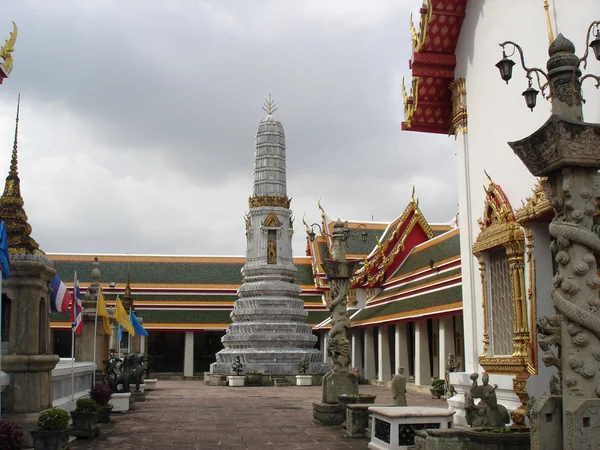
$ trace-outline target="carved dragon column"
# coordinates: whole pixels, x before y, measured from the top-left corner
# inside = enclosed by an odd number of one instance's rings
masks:
[[[563,424],[563,448],[572,448],[581,427],[578,417],[600,407],[600,299],[598,295],[599,281],[596,258],[600,256],[600,239],[592,230],[598,192],[597,171],[600,167],[598,156],[600,149],[600,124],[582,123],[581,90],[574,45],[560,34],[549,48],[548,72],[554,113],[543,126],[527,138],[509,144],[534,176],[547,176],[544,187],[555,213],[549,229],[553,240],[552,247],[558,268],[553,279],[552,299],[557,315],[550,318],[540,318],[538,326],[542,328],[540,347],[544,352],[544,363],[562,368],[562,378],[551,380],[553,394],[559,392],[562,380]]]

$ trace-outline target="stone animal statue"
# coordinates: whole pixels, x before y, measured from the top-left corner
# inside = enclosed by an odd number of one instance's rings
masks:
[[[118,386],[121,384],[124,392],[129,392],[131,383],[135,383],[137,391],[142,382],[145,369],[144,365],[145,355],[138,353],[129,353],[122,359],[112,355],[108,360],[104,361],[106,366],[105,373],[107,383],[113,392],[118,392]]]
[[[504,406],[497,403],[496,392],[498,385],[493,386],[489,385],[489,377],[486,373],[482,377],[482,385],[477,384],[478,374],[473,373],[470,378],[474,381],[472,387],[468,394],[465,395],[465,401],[466,419],[468,424],[473,427],[481,427],[485,426],[496,427],[503,427],[510,422],[510,417],[508,411]],[[473,400],[477,398],[481,400],[476,406]]]

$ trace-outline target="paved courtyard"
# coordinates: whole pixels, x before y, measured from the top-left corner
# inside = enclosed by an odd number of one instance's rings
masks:
[[[312,424],[312,403],[320,400],[321,388],[317,386],[309,387],[219,387],[207,386],[201,381],[175,381],[159,380],[157,390],[147,393],[147,402],[136,404],[136,409],[125,414],[112,414],[110,424],[100,424],[101,435],[93,441],[78,439],[72,447],[78,449],[108,449],[131,450],[176,448],[182,450],[235,449],[317,449],[321,450],[366,449],[368,440],[345,438],[340,427],[323,427]],[[408,405],[445,406],[445,401],[431,399],[428,395],[408,393]],[[377,395],[377,403],[391,403],[391,391],[387,388],[372,386],[361,386],[359,391]]]

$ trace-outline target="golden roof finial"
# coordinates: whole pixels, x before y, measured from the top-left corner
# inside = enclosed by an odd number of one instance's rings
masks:
[[[550,44],[554,41],[554,37],[551,22],[549,11],[549,5],[548,0],[544,0],[544,8],[545,12],[547,29],[548,33],[549,44]]]
[[[302,218],[302,221],[305,226],[307,236],[310,232],[310,228],[306,221],[305,220],[305,215],[307,214],[304,214]]]
[[[271,98],[271,94],[269,94],[268,98],[265,102],[264,107],[263,105],[262,109],[267,112],[268,115],[271,115],[278,109],[275,103]]]
[[[13,20],[13,32],[10,33],[9,38],[5,42],[5,43],[0,49],[0,55],[3,59],[3,63],[0,65],[7,76],[11,73],[13,66],[13,59],[11,54],[14,50],[14,46],[16,41],[17,35],[17,26]]]
[[[412,183],[412,190],[411,194],[410,203],[415,203],[415,191],[416,193],[415,183]]]

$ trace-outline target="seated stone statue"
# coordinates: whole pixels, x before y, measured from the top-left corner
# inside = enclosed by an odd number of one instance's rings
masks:
[[[406,383],[407,381],[404,375],[404,367],[398,367],[398,374],[395,375],[392,380],[392,394],[394,401],[397,406],[407,406],[406,393]]]
[[[479,374],[473,373],[470,378],[474,381],[472,387],[468,394],[465,395],[465,401],[466,419],[468,424],[473,427],[491,426],[492,427],[502,427],[511,421],[508,412],[504,406],[497,403],[496,390],[499,385],[489,386],[489,375],[485,374],[482,377],[483,385],[478,385],[477,380]],[[474,399],[480,399],[479,403],[475,405]]]

